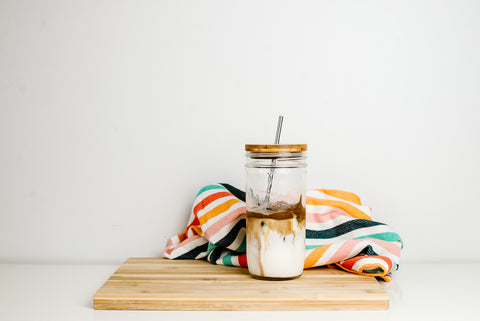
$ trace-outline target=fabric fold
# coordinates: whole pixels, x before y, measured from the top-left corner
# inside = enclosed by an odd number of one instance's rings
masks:
[[[402,239],[386,224],[371,220],[371,208],[362,205],[359,197],[353,193],[337,190],[316,189],[307,191],[306,208],[306,244],[305,269],[321,266],[337,267],[349,272],[377,277],[390,282],[392,272],[399,268],[400,252],[403,247]],[[247,267],[245,228],[245,193],[229,184],[211,184],[200,189],[193,203],[192,210],[185,232],[174,236],[169,240],[163,256],[170,259],[206,259],[213,264]]]

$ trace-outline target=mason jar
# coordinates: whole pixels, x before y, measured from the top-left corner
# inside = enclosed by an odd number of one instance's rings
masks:
[[[305,256],[305,233],[306,177],[306,152],[307,144],[284,145],[280,144],[270,145],[253,145],[245,144],[246,156],[246,248],[248,271],[255,278],[276,280],[297,278],[302,274]]]

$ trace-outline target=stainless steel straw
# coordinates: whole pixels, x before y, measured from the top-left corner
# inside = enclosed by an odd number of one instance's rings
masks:
[[[272,167],[270,170],[268,177],[268,182],[267,189],[264,201],[264,209],[265,211],[268,207],[268,203],[269,204],[272,185],[273,181],[274,171],[274,167],[276,163],[276,159],[274,157],[271,162],[272,163]],[[284,117],[280,115],[278,118],[276,133],[275,138],[275,144],[279,145],[283,119]]]

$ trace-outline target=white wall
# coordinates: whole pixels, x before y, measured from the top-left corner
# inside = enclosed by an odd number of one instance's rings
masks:
[[[265,143],[273,141],[277,114],[285,114],[282,142],[309,143],[309,186],[343,189],[357,193],[374,211],[374,218],[391,224],[405,240],[404,261],[480,260],[480,252],[475,244],[480,212],[480,123],[480,1],[379,1],[195,1],[129,1],[1,0],[0,5],[0,262],[120,262],[130,256],[160,256],[169,236],[182,231],[197,189],[211,182],[227,182],[243,187],[244,143]]]

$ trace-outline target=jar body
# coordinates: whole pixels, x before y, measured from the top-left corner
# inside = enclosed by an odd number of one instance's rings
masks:
[[[304,152],[297,152],[277,153],[247,152],[246,173],[246,218],[247,260],[249,272],[253,277],[265,279],[289,279],[299,277],[303,271],[305,255],[305,214],[306,192],[306,164]]]

